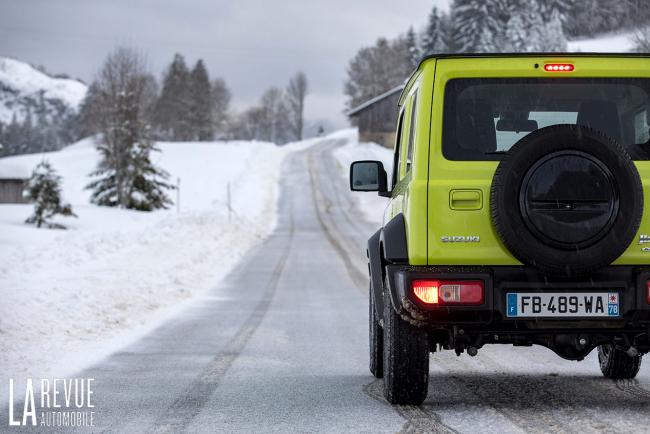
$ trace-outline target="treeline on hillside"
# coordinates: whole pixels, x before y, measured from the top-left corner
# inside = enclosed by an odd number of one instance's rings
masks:
[[[290,79],[286,89],[271,87],[262,95],[258,105],[238,114],[231,112],[230,107],[231,93],[222,78],[211,79],[203,61],[200,58],[190,70],[181,54],[176,55],[164,74],[160,91],[154,77],[149,73],[146,80],[149,84],[146,89],[151,103],[146,106],[145,115],[149,126],[148,137],[154,140],[183,141],[207,141],[217,139],[225,139],[264,140],[282,144],[302,138],[305,99],[307,94],[307,79],[304,73],[300,72]],[[81,136],[96,134],[96,118],[101,117],[101,94],[96,81],[90,87],[80,112]]]
[[[280,144],[303,139],[305,101],[308,91],[308,82],[305,73],[299,72],[289,79],[285,87],[272,86],[262,94],[258,104],[240,113],[230,109],[231,93],[223,78],[211,78],[204,62],[201,58],[190,68],[181,54],[176,54],[164,73],[160,84],[152,73],[145,68],[141,68],[143,76],[141,118],[147,125],[146,134],[147,140],[190,141],[227,140],[235,139],[268,141]],[[15,116],[9,125],[0,124],[0,156],[50,151],[57,150],[78,139],[102,132],[99,126],[106,111],[104,90],[100,85],[104,68],[90,85],[78,113],[62,105],[59,113],[52,114],[52,109],[35,103],[20,122]]]
[[[158,84],[147,68],[143,56],[132,49],[121,47],[110,53],[90,87],[79,114],[79,123],[82,134],[95,136],[96,147],[101,157],[99,164],[90,175],[92,179],[87,188],[92,190],[91,201],[96,204],[148,211],[168,207],[172,202],[167,191],[174,188],[168,181],[169,175],[155,164],[151,154],[158,151],[155,140],[190,141],[203,141],[229,137],[269,140],[281,143],[302,138],[304,104],[307,91],[307,80],[304,74],[298,73],[290,80],[286,90],[271,87],[262,97],[260,105],[237,116],[229,115],[230,94],[222,79],[211,80],[202,60],[198,60],[190,71],[182,56],[177,53],[164,74],[162,88],[158,92]]]
[[[624,29],[638,29],[636,43],[639,49],[643,50],[648,40],[647,26],[650,21],[650,3],[645,0],[452,0],[448,14],[433,6],[425,27],[419,32],[412,27],[405,33],[394,39],[379,38],[373,46],[361,48],[349,64],[344,90],[348,98],[346,107],[351,108],[400,84],[413,70],[422,56],[433,53],[470,52],[557,52],[567,50],[567,38],[587,37],[600,33]]]
[[[34,106],[29,108],[26,115],[22,121],[19,121],[14,113],[11,122],[5,125],[0,121],[0,156],[50,151],[59,149],[76,139],[76,114],[61,103],[53,114],[43,101],[43,96],[39,95],[39,100]]]

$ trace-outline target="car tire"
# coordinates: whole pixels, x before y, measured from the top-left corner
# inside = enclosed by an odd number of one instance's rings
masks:
[[[372,288],[369,288],[369,365],[370,371],[375,378],[382,378],[383,374],[383,331],[380,325],[379,320],[373,298]]]
[[[642,359],[642,355],[638,355],[631,357],[624,351],[617,349],[611,344],[598,346],[598,357],[601,371],[605,377],[612,379],[631,379],[635,378],[640,369]]]
[[[607,136],[590,128],[578,125],[552,125],[526,135],[509,150],[498,166],[493,179],[490,196],[490,210],[495,230],[502,242],[514,256],[523,263],[535,267],[545,274],[563,277],[575,277],[587,275],[613,262],[630,246],[639,229],[643,210],[643,190],[639,174],[629,154],[623,146]]]
[[[429,356],[428,337],[425,331],[414,326],[402,319],[392,306],[386,281],[384,291],[384,305],[383,354],[384,396],[389,403],[400,405],[420,405],[426,398],[428,386]]]

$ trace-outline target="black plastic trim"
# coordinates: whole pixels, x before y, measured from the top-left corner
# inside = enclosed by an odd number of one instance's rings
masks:
[[[376,309],[380,318],[383,314],[384,305],[383,300],[383,274],[382,267],[381,246],[380,242],[382,230],[380,228],[368,241],[367,251],[370,283],[370,288]]]
[[[400,213],[388,222],[384,227],[382,231],[381,240],[384,250],[384,257],[386,261],[395,264],[408,264],[408,253],[406,237],[406,227],[404,215]]]
[[[531,267],[499,266],[488,267],[436,266],[414,266],[390,265],[386,267],[393,306],[399,313],[408,314],[407,306],[403,303],[405,299],[418,308],[418,315],[424,315],[426,319],[418,318],[429,326],[444,327],[460,323],[468,327],[489,325],[492,328],[514,332],[528,330],[535,333],[552,333],[559,329],[573,329],[581,331],[588,328],[648,329],[650,325],[650,306],[646,301],[646,280],[650,280],[650,269],[625,266],[609,266],[586,278],[551,278],[540,273]],[[621,316],[617,318],[600,318],[596,319],[580,318],[568,320],[564,318],[508,318],[505,312],[505,301],[506,293],[513,290],[521,290],[533,292],[560,291],[614,290],[620,293],[621,301]],[[448,306],[444,308],[428,309],[417,302],[410,292],[410,281],[425,278],[484,280],[485,302],[482,306]]]

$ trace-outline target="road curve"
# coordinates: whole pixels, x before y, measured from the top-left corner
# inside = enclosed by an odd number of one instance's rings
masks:
[[[457,357],[448,351],[431,355],[429,395],[423,406],[389,406],[382,397],[381,382],[369,375],[367,355],[367,273],[364,242],[376,228],[363,220],[331,151],[345,141],[325,139],[315,146],[288,156],[283,169],[278,226],[270,237],[250,253],[218,286],[180,314],[135,343],[77,376],[95,378],[96,432],[140,432],[163,433],[192,432],[486,432],[645,432],[650,411],[650,368],[644,365],[637,381],[616,383],[601,378],[593,357],[580,364],[563,361],[544,348],[493,347],[482,350],[477,358]]]

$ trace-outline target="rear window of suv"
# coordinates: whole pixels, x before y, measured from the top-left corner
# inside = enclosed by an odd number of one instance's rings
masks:
[[[577,124],[589,126],[606,134],[626,146],[632,157],[637,160],[650,160],[650,79],[564,78],[559,79],[499,78],[495,79],[453,79],[448,82],[445,89],[443,123],[443,155],[450,160],[499,160],[518,140],[538,129],[555,124]]]

